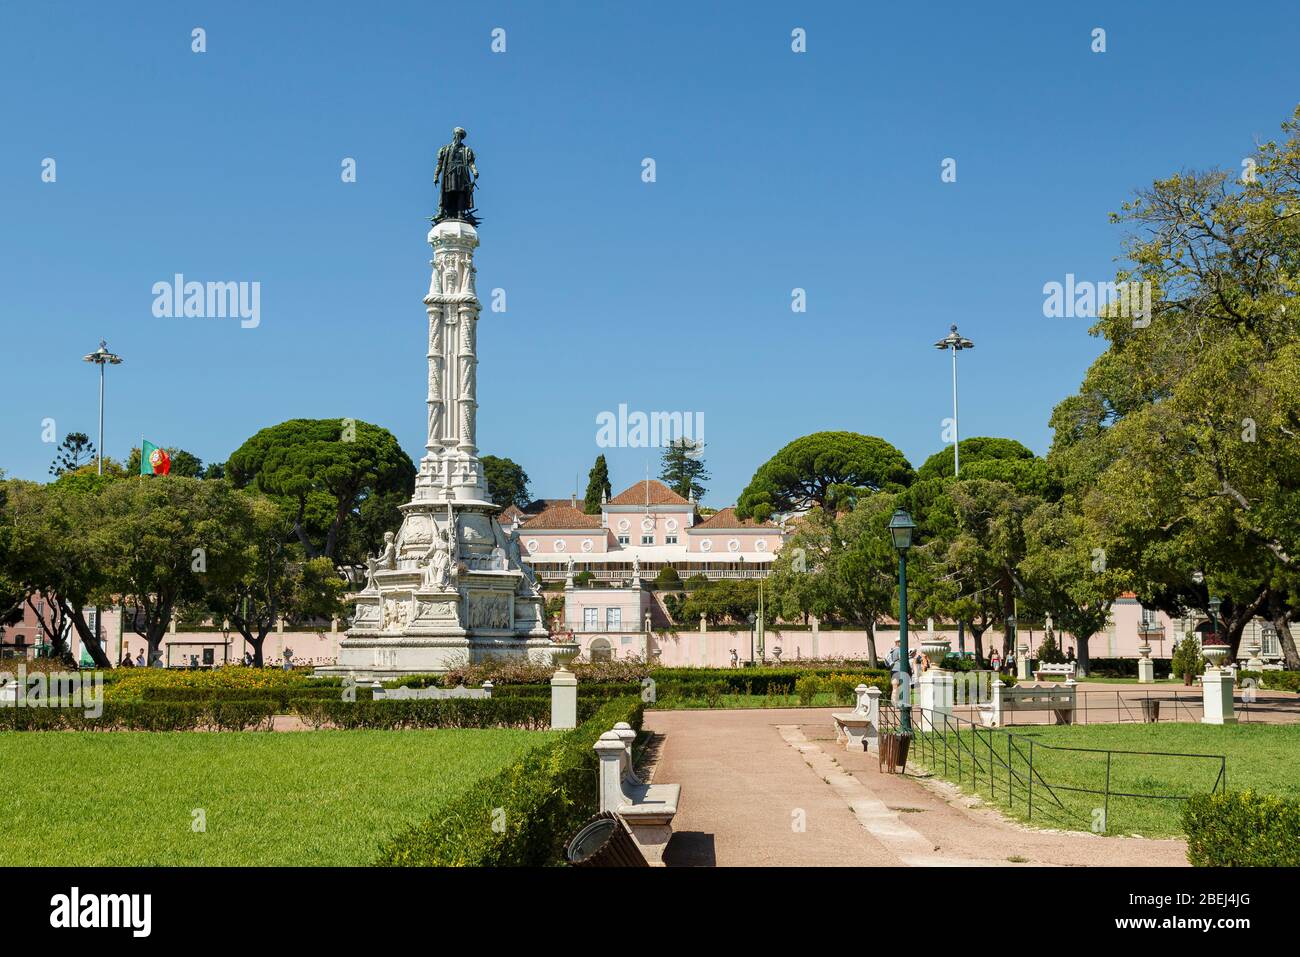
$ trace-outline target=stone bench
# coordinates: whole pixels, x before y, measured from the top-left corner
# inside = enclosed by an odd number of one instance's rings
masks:
[[[880,689],[860,684],[855,690],[857,701],[854,711],[833,713],[832,718],[835,725],[837,741],[842,741],[846,750],[869,750],[874,744],[878,736]]]
[[[983,724],[987,727],[1001,727],[1007,724],[1006,717],[1014,712],[1048,711],[1054,712],[1056,724],[1072,724],[1076,700],[1076,686],[1071,679],[1063,686],[1039,687],[1006,686],[1000,681],[995,681],[992,687],[992,702],[977,706]]]
[[[1035,680],[1040,680],[1044,676],[1060,676],[1070,679],[1076,678],[1076,663],[1072,662],[1058,664],[1044,663],[1034,669]]]
[[[671,824],[680,802],[681,784],[645,784],[637,778],[632,763],[631,748],[636,732],[624,722],[600,736],[594,747],[600,761],[599,770],[600,810],[615,813],[627,826],[633,839],[650,866],[663,866],[663,852],[672,834]]]

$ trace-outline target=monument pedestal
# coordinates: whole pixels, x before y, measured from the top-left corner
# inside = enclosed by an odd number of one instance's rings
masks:
[[[1219,725],[1236,723],[1233,694],[1234,688],[1234,680],[1232,674],[1218,668],[1207,668],[1202,679],[1203,701],[1203,714],[1202,723]]]
[[[1140,658],[1138,661],[1138,684],[1151,684],[1155,682],[1154,673],[1154,663],[1152,659],[1148,658]]]

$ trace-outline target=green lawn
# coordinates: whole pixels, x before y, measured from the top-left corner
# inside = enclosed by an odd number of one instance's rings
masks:
[[[1008,753],[1008,734],[980,729],[975,732],[975,777],[972,783],[971,729],[963,726],[962,788],[994,802],[1021,820],[1029,820],[1029,743],[1033,741],[1033,824],[1089,831],[1105,817],[1106,833],[1160,837],[1183,836],[1179,820],[1182,801],[1117,796],[1115,792],[1173,797],[1212,789],[1220,769],[1219,760],[1112,753],[1109,764],[1111,798],[1107,815],[1095,813],[1107,805],[1103,795],[1071,791],[1066,788],[1106,789],[1107,755],[1088,751],[1055,750],[1048,747],[1212,755],[1225,755],[1228,788],[1251,788],[1293,798],[1300,797],[1300,725],[1247,724],[1216,726],[1189,723],[1014,727],[1013,745]],[[923,736],[914,741],[911,758],[955,782],[958,777],[955,745],[950,734],[946,772],[942,752]]]
[[[425,818],[432,809],[553,736],[551,732],[440,729],[423,731],[183,732],[50,732],[0,733],[0,767],[5,768],[5,794],[0,803],[0,865],[358,865],[371,861],[381,840],[403,826]],[[206,812],[206,832],[194,831],[195,808]]]

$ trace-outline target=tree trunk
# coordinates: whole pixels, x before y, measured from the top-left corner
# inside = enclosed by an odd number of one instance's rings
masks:
[[[983,651],[982,636],[987,627],[977,628],[973,621],[969,621],[965,623],[969,631],[973,642],[976,664],[979,667],[983,667],[986,663]]]
[[[1092,636],[1082,637],[1076,634],[1075,636],[1076,652],[1076,664],[1077,670],[1080,676],[1084,676],[1088,675],[1090,667],[1090,659],[1088,643]]]
[[[1282,651],[1284,668],[1291,670],[1300,669],[1300,656],[1297,652],[1296,644],[1290,629],[1291,613],[1279,599],[1271,598],[1269,605],[1269,619],[1277,633],[1280,646]]]
[[[879,667],[878,655],[877,654],[874,621],[868,621],[865,626],[866,630],[869,666],[874,669]]]
[[[100,669],[110,669],[114,666],[107,656],[102,646],[98,635],[92,632],[85,617],[83,608],[74,608],[68,607],[67,612],[83,644],[89,652],[96,667]]]
[[[270,629],[270,624],[259,624],[256,637],[246,623],[242,623],[237,626],[240,634],[252,648],[253,660],[252,666],[260,668],[264,666],[264,640]]]

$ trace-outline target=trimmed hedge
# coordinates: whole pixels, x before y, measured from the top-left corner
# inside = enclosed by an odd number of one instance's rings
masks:
[[[211,702],[104,702],[99,717],[87,716],[83,707],[12,707],[0,709],[0,727],[17,731],[57,731],[64,730],[117,731],[188,731],[207,729],[224,731],[269,730],[277,708],[273,703],[262,701],[215,701]]]
[[[1193,796],[1184,806],[1182,824],[1188,836],[1188,860],[1193,866],[1216,867],[1300,867],[1300,801],[1246,790]]]
[[[343,690],[339,685],[325,686],[255,688],[181,687],[155,686],[143,688],[141,696],[143,701],[191,702],[213,702],[260,701],[274,703],[282,712],[292,711],[293,704],[299,700],[342,700]],[[374,690],[369,687],[355,687],[355,700],[372,700]]]
[[[592,717],[551,744],[536,749],[438,810],[434,816],[391,837],[381,848],[376,864],[386,866],[537,866],[561,863],[565,841],[599,809],[597,758],[592,748],[601,734],[623,720],[640,730],[643,708],[638,698],[626,697],[605,703]]]
[[[345,702],[337,700],[300,699],[293,702],[295,713],[312,728],[330,726],[342,730],[369,729],[472,728],[513,728],[533,730],[549,728],[551,704],[549,696],[545,700],[537,698],[498,699],[390,700]]]
[[[765,695],[770,694],[794,694],[795,681],[806,676],[828,679],[836,675],[851,673],[873,679],[883,679],[886,689],[889,684],[889,671],[878,669],[815,668],[784,668],[737,668],[715,669],[691,668],[657,669],[652,673],[658,697],[665,697],[670,691],[679,694],[702,693],[703,688],[721,683],[725,694]]]
[[[580,681],[578,687],[579,700],[594,700],[602,702],[621,697],[641,695],[641,686],[637,684],[597,684],[585,685]],[[527,697],[544,697],[549,700],[552,692],[550,685],[540,684],[523,684],[519,685],[504,685],[493,689],[492,695],[493,699],[501,699]]]
[[[1275,691],[1300,692],[1300,671],[1280,671],[1272,670],[1260,672],[1259,671],[1240,671],[1240,678],[1254,678],[1259,689]]]
[[[1093,677],[1138,677],[1138,658],[1117,658],[1093,657],[1089,659],[1088,676]],[[1171,658],[1153,658],[1154,676],[1158,679],[1168,678],[1171,674]]]

